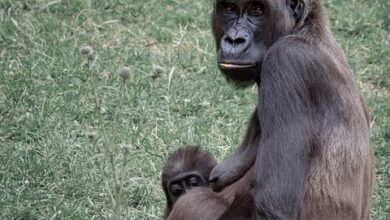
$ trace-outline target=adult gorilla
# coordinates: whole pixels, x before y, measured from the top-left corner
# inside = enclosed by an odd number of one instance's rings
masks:
[[[212,23],[218,54],[218,64],[226,79],[236,85],[243,87],[256,83],[259,88],[259,103],[250,121],[248,131],[242,144],[232,156],[215,167],[210,175],[210,181],[214,183],[216,189],[222,189],[219,194],[204,190],[209,198],[223,194],[225,190],[242,183],[242,178],[247,178],[249,172],[252,182],[252,196],[254,200],[250,219],[309,219],[324,220],[369,219],[369,213],[374,165],[372,153],[369,143],[369,118],[364,101],[352,77],[351,70],[328,28],[318,0],[215,0]],[[213,214],[208,205],[208,199],[202,199],[203,206],[198,204],[195,212],[192,205],[202,192],[197,191],[193,193],[189,191],[179,199],[180,208],[173,209],[170,219],[208,219],[207,213]],[[226,219],[240,212],[236,202],[232,202],[226,212],[236,211],[236,213],[226,213],[219,219]]]

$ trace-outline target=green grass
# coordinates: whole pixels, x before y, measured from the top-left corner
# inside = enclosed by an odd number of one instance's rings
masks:
[[[123,184],[121,216],[126,219],[160,219],[164,202],[163,193],[160,187],[160,170],[168,154],[182,145],[193,144],[203,146],[219,159],[226,158],[242,139],[248,118],[256,103],[256,89],[237,90],[228,85],[218,72],[215,63],[215,48],[210,29],[209,16],[212,4],[210,0],[193,1],[189,0],[113,0],[91,1],[90,7],[86,0],[0,0],[0,219],[104,219],[116,217],[109,192],[115,193],[118,188],[114,178],[118,178],[125,163]],[[371,142],[376,156],[376,179],[373,197],[372,219],[390,219],[390,13],[390,2],[385,0],[363,1],[322,0],[327,9],[333,32],[344,50],[369,107],[372,120]],[[83,44],[90,44],[99,56],[89,72],[85,65],[86,59],[78,50]],[[132,71],[130,79],[124,84],[117,73],[122,66],[129,66]],[[108,81],[98,79],[101,72],[111,72]],[[156,74],[156,64],[164,68],[163,74]]]

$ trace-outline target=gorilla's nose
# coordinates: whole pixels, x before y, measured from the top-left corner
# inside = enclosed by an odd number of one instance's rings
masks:
[[[249,48],[251,39],[250,40],[250,35],[247,31],[243,30],[232,30],[234,31],[229,31],[223,38],[221,48],[222,46],[223,51],[229,53],[234,56],[238,56],[247,49]]]

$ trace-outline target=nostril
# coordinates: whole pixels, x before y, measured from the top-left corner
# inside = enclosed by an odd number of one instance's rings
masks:
[[[242,37],[236,38],[232,38],[228,36],[223,39],[228,43],[228,44],[236,46],[234,45],[238,45],[243,44],[246,42],[245,38],[240,38]]]
[[[225,39],[223,39],[229,43],[229,44],[233,45],[234,44],[234,40],[230,37],[225,37]]]
[[[242,44],[246,42],[247,41],[243,38],[237,38],[235,41],[236,44]]]

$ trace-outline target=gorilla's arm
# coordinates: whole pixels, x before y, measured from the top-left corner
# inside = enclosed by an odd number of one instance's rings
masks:
[[[329,74],[333,73],[329,60],[303,39],[296,37],[289,37],[281,40],[272,47],[264,61],[261,76],[261,101],[258,113],[262,129],[262,135],[256,158],[254,174],[255,179],[253,193],[254,191],[255,209],[254,216],[258,219],[297,219],[302,209],[304,194],[304,185],[311,159],[317,155],[319,144],[317,138],[321,120],[325,111],[333,108],[331,103],[327,103],[327,99],[335,99],[329,87]]]
[[[210,182],[214,184],[213,187],[217,190],[229,185],[237,180],[243,176],[250,168],[254,164],[256,157],[257,150],[259,145],[260,137],[261,132],[259,119],[257,113],[257,107],[254,113],[253,113],[251,118],[249,124],[245,137],[242,143],[236,152],[231,156],[216,166],[212,171],[210,175]]]

